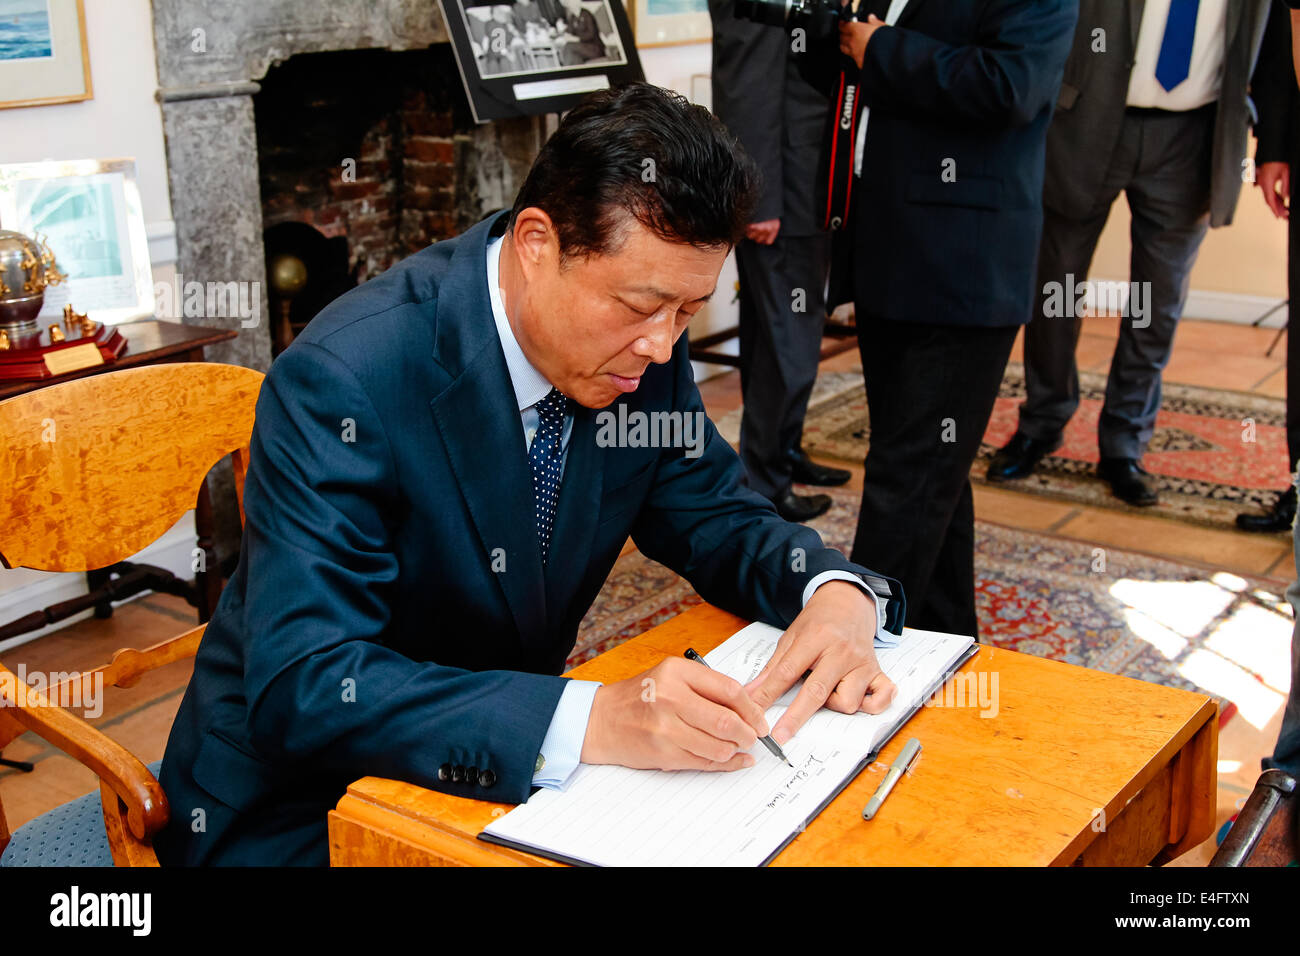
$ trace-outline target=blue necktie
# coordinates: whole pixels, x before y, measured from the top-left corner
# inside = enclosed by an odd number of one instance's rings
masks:
[[[562,438],[567,399],[558,389],[553,388],[535,407],[539,417],[539,423],[529,450],[529,455],[533,476],[536,524],[543,564],[546,563],[560,489],[562,458]]]
[[[1191,58],[1199,5],[1199,0],[1171,0],[1168,16],[1155,70],[1155,77],[1166,91],[1170,91],[1189,76]]]

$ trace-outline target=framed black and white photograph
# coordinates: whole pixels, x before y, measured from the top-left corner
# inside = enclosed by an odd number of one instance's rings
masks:
[[[474,117],[478,123],[515,116],[564,111],[593,91],[643,78],[630,25],[620,0],[513,0],[509,2],[475,2],[471,0],[439,0]]]

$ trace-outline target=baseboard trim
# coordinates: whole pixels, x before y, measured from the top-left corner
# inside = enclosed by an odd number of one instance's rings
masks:
[[[10,622],[56,603],[84,595],[87,589],[85,574],[76,573],[54,573],[18,569],[0,571],[0,605],[0,622]],[[193,578],[193,553],[197,544],[192,511],[154,543],[129,560],[164,568],[183,579]],[[36,639],[50,632],[88,618],[93,612],[88,610],[47,627],[0,642],[0,654]]]
[[[1183,313],[1184,318],[1249,325],[1287,300],[1279,298],[1209,290],[1191,289]],[[1127,280],[1095,278],[1090,281],[1096,289],[1098,299],[1111,303],[1119,302],[1121,309],[1126,305],[1129,289]],[[1277,308],[1261,325],[1266,328],[1279,329],[1286,323],[1287,312],[1286,308]]]

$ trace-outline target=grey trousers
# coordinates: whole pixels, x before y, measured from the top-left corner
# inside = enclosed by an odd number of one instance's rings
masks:
[[[743,404],[739,451],[752,488],[772,500],[780,496],[791,486],[793,466],[786,454],[800,443],[805,414],[817,372],[825,313],[824,287],[829,266],[829,239],[827,235],[779,236],[771,247],[745,239],[735,248],[740,284],[739,321],[740,366]]]
[[[1019,412],[1019,430],[1030,438],[1055,442],[1080,404],[1075,354],[1081,323],[1067,294],[1065,316],[1050,316],[1047,311],[1052,282],[1066,289],[1083,285],[1112,203],[1123,190],[1132,213],[1130,283],[1136,283],[1145,315],[1123,317],[1108,376],[1104,405],[1097,428],[1100,456],[1141,458],[1151,438],[1161,398],[1161,373],[1168,361],[1188,291],[1190,273],[1209,222],[1211,154],[1215,112],[1214,106],[1184,113],[1126,112],[1122,133],[1093,209],[1082,219],[1070,218],[1046,207],[1038,270],[1040,309],[1026,329],[1025,354],[1027,397]]]

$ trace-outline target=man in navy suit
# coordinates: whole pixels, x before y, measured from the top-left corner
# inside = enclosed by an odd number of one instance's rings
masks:
[[[708,112],[656,87],[639,84],[595,94],[569,114],[539,155],[512,209],[411,257],[327,307],[273,366],[260,395],[245,494],[246,520],[240,562],[209,625],[168,744],[161,775],[172,816],[156,847],[163,863],[326,864],[326,816],[350,782],[365,774],[396,778],[461,796],[520,803],[534,786],[561,787],[580,761],[646,768],[732,770],[750,765],[766,707],[811,669],[798,698],[770,731],[784,742],[819,708],[879,712],[895,692],[875,657],[874,638],[902,626],[902,588],[824,547],[816,532],[781,520],[767,500],[746,488],[739,459],[703,414],[682,332],[713,291],[722,263],[747,223],[756,182],[752,165]],[[630,533],[642,552],[684,575],[708,602],[787,629],[768,668],[746,687],[690,661],[670,659],[631,679],[605,686],[559,678],[579,626]]]
[[[841,24],[841,48],[857,65],[862,112],[855,165],[860,181],[852,188],[856,320],[870,415],[870,447],[864,463],[864,491],[852,559],[866,564],[887,555],[908,593],[913,625],[974,636],[977,626],[974,580],[974,513],[969,471],[982,439],[1017,332],[1031,318],[1042,212],[1045,142],[1078,12],[1076,0],[990,0],[980,3],[952,3],[939,0],[863,0],[856,11],[867,21]]]

